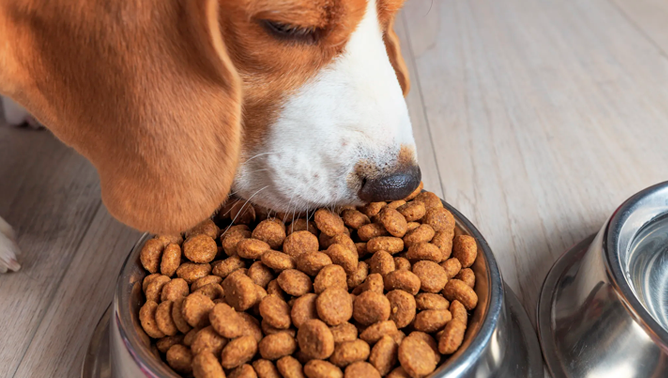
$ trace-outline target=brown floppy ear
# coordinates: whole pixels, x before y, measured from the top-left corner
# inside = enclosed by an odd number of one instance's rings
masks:
[[[226,198],[232,183],[240,152],[241,82],[227,54],[221,33],[217,0],[149,0],[120,2],[72,0],[40,2],[39,9],[15,10],[14,21],[18,30],[29,35],[29,45],[17,53],[17,58],[32,74],[32,82],[16,94],[17,99],[57,136],[89,159],[99,171],[103,200],[112,215],[134,228],[159,233],[181,232],[212,214]]]
[[[384,35],[384,41],[388,55],[402,89],[404,97],[406,96],[410,89],[410,81],[408,69],[402,56],[399,39],[394,29],[394,23],[396,18],[395,14],[389,21],[388,27]]]

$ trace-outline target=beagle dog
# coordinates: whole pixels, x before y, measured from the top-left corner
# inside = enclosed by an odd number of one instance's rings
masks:
[[[0,0],[0,90],[12,122],[19,123],[30,115],[92,162],[99,173],[102,199],[112,215],[132,228],[159,233],[182,232],[214,213],[231,193],[276,211],[287,212],[404,198],[418,186],[421,177],[405,97],[410,84],[392,23],[404,0]],[[11,228],[0,220],[0,269],[19,269]]]

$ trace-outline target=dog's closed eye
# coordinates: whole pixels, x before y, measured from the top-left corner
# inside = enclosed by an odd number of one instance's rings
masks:
[[[266,30],[273,36],[279,39],[284,40],[295,41],[309,43],[315,43],[317,40],[318,29],[311,27],[307,28],[270,20],[262,20],[261,23]]]

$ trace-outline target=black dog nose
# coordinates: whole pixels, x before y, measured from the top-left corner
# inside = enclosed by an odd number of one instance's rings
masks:
[[[405,167],[388,175],[376,178],[364,179],[358,195],[363,202],[392,201],[402,199],[406,197],[414,191],[419,185],[421,181],[421,172],[418,165]]]

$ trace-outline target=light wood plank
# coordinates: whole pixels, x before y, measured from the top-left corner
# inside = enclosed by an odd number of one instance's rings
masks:
[[[10,128],[0,125],[0,215],[17,229],[19,247],[24,251],[20,258],[23,268],[20,272],[0,276],[0,325],[3,335],[0,345],[0,363],[3,373],[11,377],[21,361],[22,357],[52,301],[54,292],[68,267],[94,214],[100,206],[98,180],[94,169],[85,159],[59,142],[49,132]]]
[[[407,66],[411,83],[411,89],[407,95],[406,100],[413,128],[413,134],[415,139],[419,162],[425,189],[433,192],[442,197],[443,192],[442,190],[438,167],[435,158],[434,147],[432,143],[432,139],[426,118],[420,88],[419,79],[415,67],[414,57],[410,46],[409,37],[407,33],[404,15],[400,13],[395,21],[395,31],[399,38],[403,56]]]
[[[668,139],[668,61],[614,6],[604,0],[538,1],[445,0],[407,2],[405,12],[412,49],[414,54],[428,123],[434,143],[440,146],[435,151],[446,199],[474,221],[492,246],[506,282],[517,292],[532,318],[542,280],[555,259],[572,244],[600,228],[605,220],[622,201],[637,191],[666,178],[664,165],[668,152],[659,141]]]
[[[639,29],[646,37],[654,42],[664,55],[668,55],[668,2],[661,0],[609,0],[619,8],[635,27]]]
[[[78,376],[89,341],[95,326],[112,299],[116,280],[122,264],[140,233],[120,224],[112,218],[103,206],[97,213],[76,254],[53,298],[52,303],[45,315],[14,377],[18,378],[45,377],[74,377]]]

